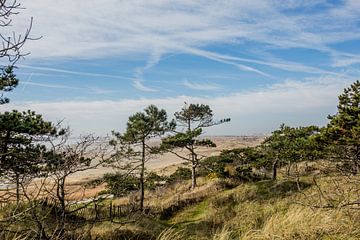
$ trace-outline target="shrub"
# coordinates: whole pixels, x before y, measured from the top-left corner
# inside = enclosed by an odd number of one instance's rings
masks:
[[[179,167],[175,172],[168,177],[168,183],[172,183],[177,182],[182,180],[186,180],[191,179],[191,170],[188,168],[183,167]]]
[[[135,176],[121,173],[117,173],[113,174],[114,173],[107,173],[109,174],[105,174],[103,178],[107,185],[108,192],[118,197],[126,195],[133,191],[139,190],[139,182],[137,178]]]
[[[162,183],[166,183],[167,178],[159,175],[154,172],[150,172],[146,177],[145,185],[146,185],[148,189],[154,190],[157,187],[163,185]]]

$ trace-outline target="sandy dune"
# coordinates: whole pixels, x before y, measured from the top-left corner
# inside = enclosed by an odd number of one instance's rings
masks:
[[[264,136],[210,136],[212,137],[207,137],[216,143],[217,147],[215,148],[199,148],[199,154],[206,156],[211,156],[219,154],[222,150],[243,147],[251,146],[255,146],[259,144],[264,140]],[[162,169],[168,169],[174,168],[185,161],[171,153],[167,153],[162,155],[156,156],[154,159],[150,159],[147,164],[147,169],[158,172],[162,173],[165,171]],[[97,178],[107,173],[115,172],[112,168],[110,168],[101,166],[96,169],[88,170],[84,172],[80,172],[73,175],[69,177],[69,182],[80,182],[92,180]],[[178,153],[183,155],[188,153],[184,150],[179,150]]]

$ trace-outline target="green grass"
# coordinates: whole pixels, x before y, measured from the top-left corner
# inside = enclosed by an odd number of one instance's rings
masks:
[[[176,225],[183,225],[183,224],[196,222],[201,220],[205,217],[209,210],[209,204],[207,200],[206,200],[199,203],[194,206],[191,206],[182,211],[177,214],[171,219],[170,219],[169,223]]]

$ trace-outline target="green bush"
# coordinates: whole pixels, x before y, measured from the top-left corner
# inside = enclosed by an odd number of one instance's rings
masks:
[[[183,167],[179,167],[174,173],[169,176],[167,182],[171,184],[171,183],[178,182],[178,181],[191,179],[191,170],[188,168]]]
[[[150,172],[146,177],[146,179],[145,184],[147,188],[153,190],[157,187],[162,185],[162,183],[166,183],[167,182],[167,178],[159,175],[154,172]]]
[[[126,195],[133,191],[139,190],[139,182],[137,178],[135,176],[127,174],[118,173],[112,174],[114,173],[109,173],[104,175],[103,179],[107,184],[108,193],[110,193],[118,197]]]
[[[226,169],[226,165],[233,162],[233,160],[227,156],[224,156],[221,155],[217,156],[212,156],[205,159],[201,162],[201,165],[199,171],[199,175],[204,176],[215,176],[225,178],[223,177],[228,177],[229,175],[228,171]]]

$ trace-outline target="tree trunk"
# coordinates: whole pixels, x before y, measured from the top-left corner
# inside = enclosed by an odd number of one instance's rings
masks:
[[[44,223],[42,219],[41,221],[38,216],[38,214],[42,215],[40,214],[42,213],[38,213],[36,207],[33,205],[37,203],[32,202],[31,205],[32,205],[31,216],[34,221],[35,221],[37,228],[36,232],[37,238],[38,239],[44,240],[48,240],[49,238],[46,233],[43,223]]]
[[[192,163],[191,170],[191,174],[192,172],[191,178],[192,180],[191,185],[191,189],[193,190],[195,189],[197,185],[196,178],[196,169],[197,165],[196,156],[194,150],[194,145],[193,143],[190,147],[191,151],[191,165]],[[188,123],[188,130],[190,133],[191,129],[191,121],[189,118]]]
[[[59,225],[58,228],[61,236],[64,233],[65,229],[65,221],[66,213],[65,194],[65,177],[60,177],[58,180],[57,192],[57,196],[60,204],[60,218],[58,222]]]
[[[20,178],[18,174],[16,173],[15,177],[16,179],[16,204],[19,205],[20,201],[20,181],[19,177]]]
[[[143,140],[142,143],[142,154],[140,176],[140,211],[143,211],[144,207],[144,181],[145,163],[145,140]]]
[[[191,148],[191,157],[192,157],[191,161],[192,167],[191,165],[192,169],[192,182],[191,189],[193,190],[195,189],[197,185],[196,178],[196,174],[197,160],[197,156],[194,151],[194,145],[192,145]]]
[[[286,174],[289,178],[290,174],[291,168],[292,165],[290,159],[288,162],[288,166],[286,170]]]
[[[272,169],[272,180],[274,180],[274,182],[277,178],[277,168],[278,160],[276,160],[273,162]]]
[[[191,171],[192,173],[192,180],[191,189],[193,190],[195,189],[197,185],[196,178],[196,166],[193,162]]]

